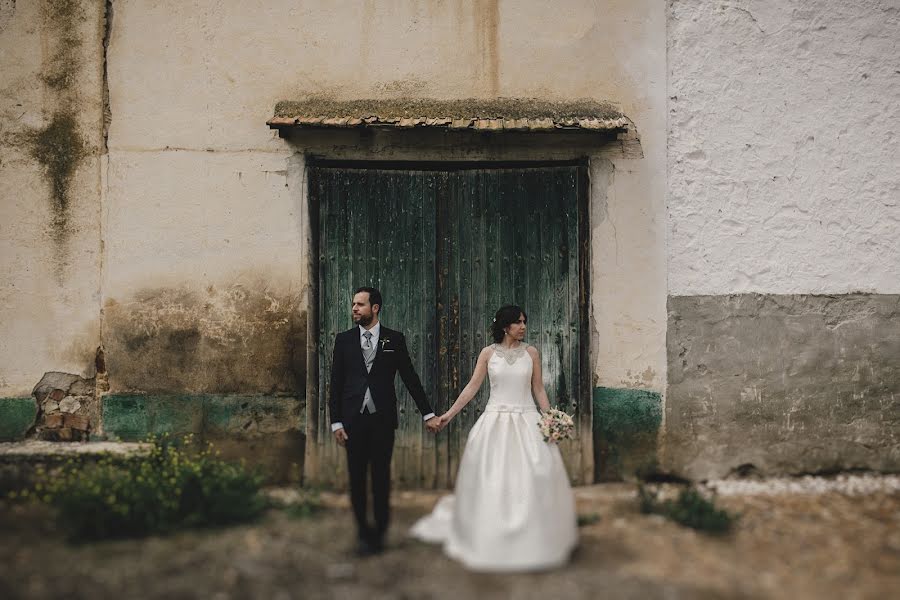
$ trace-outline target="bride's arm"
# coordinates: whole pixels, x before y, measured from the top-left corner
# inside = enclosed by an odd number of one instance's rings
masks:
[[[474,398],[481,386],[487,373],[487,364],[493,351],[492,347],[485,347],[479,355],[472,377],[448,411],[441,416],[441,423],[444,425],[457,414]]]
[[[531,386],[533,395],[537,402],[542,412],[549,410],[550,406],[549,400],[543,383],[540,357],[536,348],[529,346],[527,351],[531,358],[533,363],[533,369]]]

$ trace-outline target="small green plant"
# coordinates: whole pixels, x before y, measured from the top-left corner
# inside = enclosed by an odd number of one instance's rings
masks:
[[[596,523],[600,521],[600,515],[596,513],[592,512],[593,513],[579,514],[577,517],[577,523],[578,527],[588,526]]]
[[[51,474],[41,473],[30,495],[54,509],[60,526],[71,540],[82,541],[111,538],[135,537],[158,533],[168,533],[181,528],[218,526],[247,521],[256,518],[266,507],[266,501],[259,492],[262,477],[246,470],[243,465],[225,462],[218,459],[210,444],[202,449],[196,448],[189,437],[180,445],[166,437],[153,441],[149,454],[116,462],[109,455],[90,465],[79,465],[71,462]]]
[[[306,519],[316,516],[324,507],[320,496],[318,490],[302,490],[299,499],[288,504],[285,508],[285,512],[287,516],[293,519]]]
[[[675,500],[659,501],[657,492],[648,490],[645,486],[641,485],[638,489],[640,512],[647,514],[660,514],[682,525],[698,530],[714,534],[723,534],[730,531],[738,517],[716,507],[714,501],[704,497],[693,487],[683,489]]]

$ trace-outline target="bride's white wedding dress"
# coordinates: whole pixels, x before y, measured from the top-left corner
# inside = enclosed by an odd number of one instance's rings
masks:
[[[538,427],[541,416],[535,405],[531,391],[532,361],[524,345],[509,351],[496,345],[488,363],[490,396],[483,413],[469,433],[457,476],[455,493],[442,498],[431,513],[415,523],[409,534],[423,541],[443,544],[444,552],[474,571],[520,571],[552,568],[564,564],[578,540],[574,499],[559,447],[544,441]]]

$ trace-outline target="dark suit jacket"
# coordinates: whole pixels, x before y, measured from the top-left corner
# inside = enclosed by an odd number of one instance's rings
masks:
[[[349,432],[355,417],[360,414],[367,386],[371,391],[377,414],[394,428],[398,428],[397,401],[394,384],[395,375],[399,373],[418,409],[424,415],[433,412],[419,377],[414,370],[403,333],[386,328],[382,323],[376,354],[371,371],[367,372],[361,346],[359,326],[336,335],[334,346],[330,382],[329,410],[331,423],[341,422]]]

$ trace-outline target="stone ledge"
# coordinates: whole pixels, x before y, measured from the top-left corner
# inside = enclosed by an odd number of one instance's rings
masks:
[[[30,440],[30,441],[0,443],[0,461],[7,461],[19,458],[57,458],[99,456],[105,454],[112,454],[116,456],[129,456],[149,451],[152,445],[145,443],[121,442],[75,442],[71,443]]]
[[[59,469],[68,461],[75,461],[81,464],[90,464],[107,457],[123,462],[149,452],[152,445],[145,443],[95,442],[54,442],[31,440],[27,441],[0,443],[0,497],[7,491],[23,489],[32,486],[39,466],[49,470]]]

